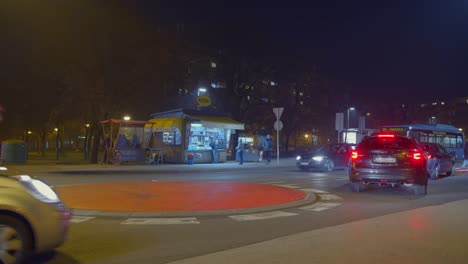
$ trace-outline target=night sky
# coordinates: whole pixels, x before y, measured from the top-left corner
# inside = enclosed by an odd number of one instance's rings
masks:
[[[390,1],[309,1],[300,3],[291,1],[275,4],[271,1],[267,2],[242,4],[238,2],[227,5],[223,0],[204,5],[191,3],[187,5],[178,2],[169,6],[151,1],[138,1],[138,11],[150,21],[182,22],[207,34],[203,35],[212,44],[241,47],[245,52],[263,58],[268,58],[284,65],[309,67],[314,64],[319,66],[322,71],[338,89],[349,90],[355,95],[366,94],[380,95],[385,94],[399,98],[403,92],[410,98],[443,98],[468,95],[468,1],[464,0],[439,1],[425,0],[394,0]]]
[[[195,1],[119,0],[113,1],[89,1],[85,8],[75,13],[76,18],[64,17],[69,13],[61,13],[54,1],[41,1],[41,7],[37,4],[19,20],[29,18],[31,23],[41,26],[46,34],[41,33],[39,42],[32,36],[13,38],[4,36],[0,45],[4,60],[0,63],[3,72],[21,58],[27,61],[29,55],[18,48],[27,45],[33,46],[23,50],[36,49],[38,54],[47,52],[47,45],[51,44],[54,56],[67,56],[74,53],[66,50],[60,55],[59,50],[67,45],[73,48],[84,46],[79,37],[87,32],[86,16],[88,8],[100,8],[106,13],[105,5],[119,5],[122,14],[137,18],[138,30],[156,32],[157,26],[184,23],[187,33],[196,36],[207,48],[236,50],[251,57],[278,64],[285,68],[311,69],[315,65],[319,67],[321,73],[337,91],[349,91],[357,97],[367,94],[391,98],[421,99],[448,98],[455,96],[468,96],[468,0],[439,0],[339,1],[283,1],[279,4],[269,1],[233,2],[229,4],[224,1]],[[53,8],[56,21],[67,19],[84,26],[75,33],[66,33],[70,30],[56,22],[50,26],[43,22]],[[5,9],[0,14],[10,16],[3,25],[15,37],[15,14]],[[66,45],[56,32],[78,38]],[[17,0],[10,7],[23,7],[34,6],[25,1]],[[99,44],[96,40],[90,39],[86,45]],[[77,6],[78,2],[67,0]],[[20,42],[29,38],[33,41]]]

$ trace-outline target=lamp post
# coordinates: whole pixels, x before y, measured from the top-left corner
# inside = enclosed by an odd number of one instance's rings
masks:
[[[85,125],[85,132],[84,149],[84,159],[87,160],[89,155],[88,156],[89,152],[88,140],[89,134],[89,130],[90,124],[88,123],[86,124]]]
[[[127,115],[122,118],[126,121],[128,121],[132,118],[131,117]]]
[[[308,141],[309,135],[307,134],[304,135],[306,146],[308,143]]]
[[[60,149],[59,144],[59,135],[58,128],[54,128],[54,129],[56,136],[56,160],[59,160]]]
[[[350,107],[348,108],[347,109],[347,126],[345,134],[345,138],[344,143],[347,143],[347,136],[350,124],[350,111],[354,111],[355,109],[354,107]]]

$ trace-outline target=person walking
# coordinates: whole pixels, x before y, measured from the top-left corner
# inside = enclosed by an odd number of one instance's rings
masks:
[[[264,141],[263,145],[264,151],[266,155],[267,160],[266,164],[270,164],[271,162],[271,149],[272,151],[273,142],[271,138],[271,135],[267,134],[267,135]]]
[[[238,146],[237,145],[236,150],[239,155],[239,165],[243,165],[243,153],[245,148],[245,144],[244,146],[242,139],[239,139]]]
[[[106,134],[103,143],[103,159],[102,163],[105,164],[109,163],[109,159],[110,153],[109,153],[111,149],[111,140],[109,134]]]
[[[216,139],[212,137],[211,139],[210,146],[212,150],[212,157],[213,155],[212,163],[218,163],[218,139]]]

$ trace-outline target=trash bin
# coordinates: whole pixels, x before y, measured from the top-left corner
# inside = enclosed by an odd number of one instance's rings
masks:
[[[193,165],[194,163],[194,154],[190,153],[188,154],[187,155],[187,164],[189,165]]]
[[[6,163],[15,164],[25,164],[27,161],[27,145],[24,141],[18,140],[4,140],[3,142],[2,140],[1,151],[1,159],[6,165]]]

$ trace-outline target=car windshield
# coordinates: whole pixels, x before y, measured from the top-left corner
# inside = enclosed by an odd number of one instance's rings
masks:
[[[371,137],[362,141],[359,146],[359,149],[363,150],[386,149],[413,149],[417,148],[417,146],[415,142],[409,139],[401,137],[391,138],[385,138]]]

